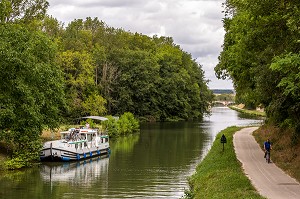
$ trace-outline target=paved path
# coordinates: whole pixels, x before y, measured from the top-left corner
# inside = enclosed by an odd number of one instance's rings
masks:
[[[287,175],[273,163],[268,164],[263,157],[264,153],[261,149],[256,141],[252,135],[252,132],[258,128],[252,127],[250,128],[245,128],[235,133],[233,140],[234,145],[236,153],[238,160],[242,163],[243,167],[245,173],[251,181],[254,186],[262,196],[272,199],[300,199],[300,184],[296,180],[292,178]]]

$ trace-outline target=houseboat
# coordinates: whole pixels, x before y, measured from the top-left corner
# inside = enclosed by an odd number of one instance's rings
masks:
[[[108,135],[99,132],[98,129],[85,128],[81,127],[82,128],[71,128],[67,131],[61,133],[61,140],[49,141],[45,142],[42,149],[40,153],[40,160],[50,161],[73,161],[85,159],[107,154],[110,154],[109,138]]]

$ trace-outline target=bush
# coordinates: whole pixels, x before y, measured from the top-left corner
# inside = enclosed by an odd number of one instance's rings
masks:
[[[133,114],[129,112],[125,112],[119,119],[117,119],[111,116],[107,116],[108,120],[107,120],[103,122],[104,130],[105,128],[108,132],[108,135],[111,137],[117,137],[121,135],[127,135],[131,133],[138,132],[139,130],[139,124],[138,120],[135,119]]]
[[[108,120],[102,122],[103,127],[108,133],[109,137],[116,137],[120,134],[117,133],[119,132],[118,129],[117,121],[114,117],[110,116],[107,116]]]

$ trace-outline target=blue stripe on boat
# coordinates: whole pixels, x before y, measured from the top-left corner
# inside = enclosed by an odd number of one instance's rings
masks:
[[[61,157],[62,161],[70,161],[70,158],[69,157],[65,157],[63,156]]]

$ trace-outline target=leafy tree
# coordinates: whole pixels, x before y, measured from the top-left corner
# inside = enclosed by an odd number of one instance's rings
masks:
[[[156,93],[155,92],[157,79],[158,79],[158,66],[155,60],[155,58],[148,53],[143,51],[123,50],[116,50],[113,55],[114,57],[114,62],[118,67],[120,72],[116,83],[113,88],[114,92],[114,99],[116,100],[115,113],[121,114],[127,111],[129,111],[137,115],[147,115],[152,114],[152,111],[155,111],[155,104],[153,104],[153,99],[152,94]]]
[[[0,23],[4,23],[20,21],[28,22],[34,20],[39,19],[37,20],[44,19],[42,18],[44,17],[49,4],[46,0],[2,0],[0,3]]]
[[[0,25],[0,68],[1,72],[0,77],[3,83],[0,86],[0,134],[1,139],[9,143],[13,152],[13,161],[19,162],[19,166],[25,166],[33,160],[36,160],[39,156],[39,152],[40,146],[39,137],[44,127],[54,128],[58,126],[60,110],[64,107],[64,102],[63,81],[61,71],[55,62],[56,49],[52,42],[41,31],[29,31],[25,26],[10,24]]]
[[[290,125],[300,128],[300,117],[299,113],[300,109],[300,98],[299,100],[300,92],[300,54],[288,53],[290,54],[285,55],[282,57],[276,57],[271,65],[271,69],[280,73],[281,75],[280,80],[277,86],[282,90],[280,97],[276,102],[282,102],[279,104],[272,103],[273,106],[269,108],[270,115],[275,114],[278,116],[274,117],[270,117],[277,122],[281,122],[287,120],[291,120],[292,124]]]
[[[216,73],[219,78],[225,78],[229,77],[233,79],[234,85],[237,93],[236,100],[239,102],[245,103],[247,107],[254,108],[260,104],[264,105],[267,110],[267,115],[269,120],[278,124],[290,119],[296,125],[299,120],[295,113],[299,110],[298,103],[299,95],[297,89],[298,59],[300,46],[299,39],[300,32],[297,24],[299,24],[299,11],[300,1],[271,1],[247,0],[243,1],[231,0],[227,0],[225,4],[225,10],[224,27],[226,32],[224,40],[223,50],[220,55],[218,64],[215,69]]]
[[[41,29],[44,32],[49,36],[54,39],[59,40],[61,40],[61,37],[64,31],[63,26],[63,24],[56,19],[51,16],[46,16],[43,20],[43,21]],[[60,43],[59,43],[60,45],[62,44]]]
[[[89,95],[95,91],[94,70],[94,66],[92,56],[88,52],[68,51],[62,52],[59,57],[59,61],[61,68],[64,72],[66,87],[65,94],[66,92],[67,100],[68,112],[66,116],[71,116],[71,118],[76,118],[81,116],[85,112],[84,108],[82,104]]]
[[[88,116],[89,115],[102,115],[106,114],[106,109],[105,107],[106,101],[103,97],[98,95],[99,94],[90,94],[87,99],[82,103],[82,105],[85,110]]]
[[[84,102],[92,95],[102,96],[107,102],[107,107],[108,114],[119,115],[129,111],[135,115],[153,120],[200,118],[204,113],[208,113],[209,102],[212,98],[212,94],[208,89],[201,66],[194,61],[189,54],[181,50],[179,46],[174,44],[172,38],[168,37],[156,37],[151,38],[141,34],[127,32],[121,29],[117,29],[107,26],[104,22],[89,17],[84,20],[79,19],[71,22],[62,33],[61,40],[62,45],[60,59],[60,64],[64,72],[67,86],[66,91],[69,110],[65,116],[76,117],[86,113],[87,108],[83,106]],[[48,23],[48,28],[52,24]],[[50,28],[50,30],[55,30],[55,28]]]

